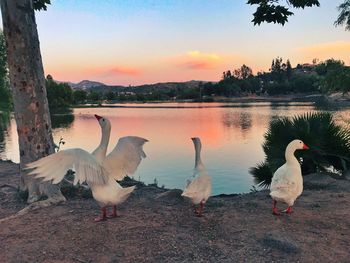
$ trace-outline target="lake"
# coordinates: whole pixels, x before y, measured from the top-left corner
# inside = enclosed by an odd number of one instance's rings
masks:
[[[187,180],[192,174],[194,163],[194,148],[190,137],[200,137],[202,141],[202,160],[213,180],[213,194],[249,192],[254,184],[252,177],[247,170],[265,158],[261,145],[263,141],[263,136],[271,120],[280,116],[289,116],[319,110],[311,103],[265,103],[184,103],[138,104],[120,104],[113,107],[91,108],[74,108],[72,115],[55,115],[53,122],[53,128],[54,139],[57,144],[61,137],[66,142],[60,149],[65,149],[79,147],[91,152],[96,148],[100,140],[100,128],[94,116],[96,114],[106,117],[111,121],[112,127],[109,150],[113,149],[119,138],[123,136],[134,135],[146,138],[150,141],[143,147],[148,157],[143,160],[134,177],[146,183],[152,183],[156,180],[159,186],[163,185],[168,188],[183,188]],[[0,158],[9,159],[15,162],[19,161],[16,127],[14,119],[10,115],[10,119],[0,136]],[[350,125],[350,109],[343,109],[335,113],[336,121],[345,125]]]

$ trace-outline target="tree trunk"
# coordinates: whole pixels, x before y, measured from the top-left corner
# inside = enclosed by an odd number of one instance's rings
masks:
[[[51,128],[51,123],[46,92],[45,81],[35,17],[32,0],[0,0],[4,32],[7,50],[7,56],[14,107],[19,142],[20,156],[20,167],[23,168],[25,164],[29,163],[47,155],[54,153],[54,147]],[[48,182],[43,183],[39,180],[28,176],[21,168],[21,188],[29,193],[27,202],[30,203],[37,201],[45,196],[56,199],[59,201],[65,200],[60,191],[59,187]]]

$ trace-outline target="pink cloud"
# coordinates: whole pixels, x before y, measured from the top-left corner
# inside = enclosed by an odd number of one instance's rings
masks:
[[[247,64],[247,58],[237,54],[225,54],[209,53],[205,53],[198,51],[190,51],[185,54],[180,55],[171,57],[167,59],[167,62],[170,63],[180,69],[190,70],[197,71],[207,71],[205,74],[210,71],[216,71],[221,72],[221,70],[227,70],[233,67],[242,65],[243,63]]]
[[[105,73],[107,73],[119,75],[129,75],[134,76],[139,75],[141,74],[141,70],[137,68],[128,67],[122,66],[118,66],[114,67]]]
[[[190,69],[198,70],[207,69],[211,69],[215,66],[214,65],[207,61],[187,61],[180,65]]]
[[[99,78],[106,78],[116,76],[138,76],[143,73],[142,72],[139,68],[126,66],[122,66],[118,65],[119,66],[103,67],[91,68],[87,70],[86,69],[86,73]]]

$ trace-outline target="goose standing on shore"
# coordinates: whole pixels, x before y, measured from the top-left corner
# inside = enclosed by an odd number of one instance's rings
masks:
[[[300,140],[294,140],[290,142],[286,148],[285,155],[286,163],[276,170],[272,178],[270,189],[270,195],[273,200],[273,215],[279,215],[277,207],[277,201],[285,202],[288,206],[288,208],[282,212],[284,212],[288,214],[292,213],[292,207],[297,197],[300,196],[303,190],[303,181],[300,164],[294,154],[295,151],[298,150],[309,149],[309,147]]]
[[[211,178],[208,174],[204,165],[201,160],[201,147],[202,147],[200,139],[197,137],[191,138],[193,142],[195,150],[195,157],[194,178],[192,182],[189,182],[182,194],[182,196],[190,198],[194,206],[199,204],[199,208],[195,208],[195,212],[197,216],[202,216],[203,212],[204,206],[211,193],[211,186],[212,188]]]
[[[96,222],[117,216],[116,206],[126,200],[135,187],[135,186],[123,188],[118,184],[116,180],[120,181],[126,176],[134,173],[141,161],[146,156],[143,150],[143,144],[149,140],[140,137],[130,136],[120,138],[114,149],[106,156],[107,147],[109,142],[111,127],[109,120],[101,116],[95,115],[101,127],[102,133],[100,144],[91,154],[84,150],[79,148],[63,150],[40,159],[27,165],[25,169],[32,169],[28,174],[39,178],[43,178],[44,182],[52,180],[52,184],[56,184],[63,180],[67,171],[71,169],[75,171],[74,184],[86,182],[91,189],[93,197],[101,207],[102,216],[95,219]],[[113,206],[113,210],[112,214],[107,215],[107,206]]]

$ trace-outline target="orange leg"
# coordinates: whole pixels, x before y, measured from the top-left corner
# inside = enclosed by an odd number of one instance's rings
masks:
[[[273,207],[272,214],[275,215],[280,215],[279,211],[278,213],[277,205],[277,201],[273,200]]]
[[[200,204],[199,208],[195,211],[196,215],[196,216],[201,217],[203,215],[204,203],[205,202],[201,201]]]
[[[104,208],[101,208],[102,216],[99,217],[94,219],[95,222],[98,222],[103,221],[107,219],[106,212],[107,214],[106,207],[102,207]]]
[[[113,208],[113,212],[106,217],[110,218],[114,218],[117,217],[117,212],[116,205],[114,205]]]
[[[294,211],[292,211],[292,206],[289,206],[285,211],[286,214],[290,214]]]

